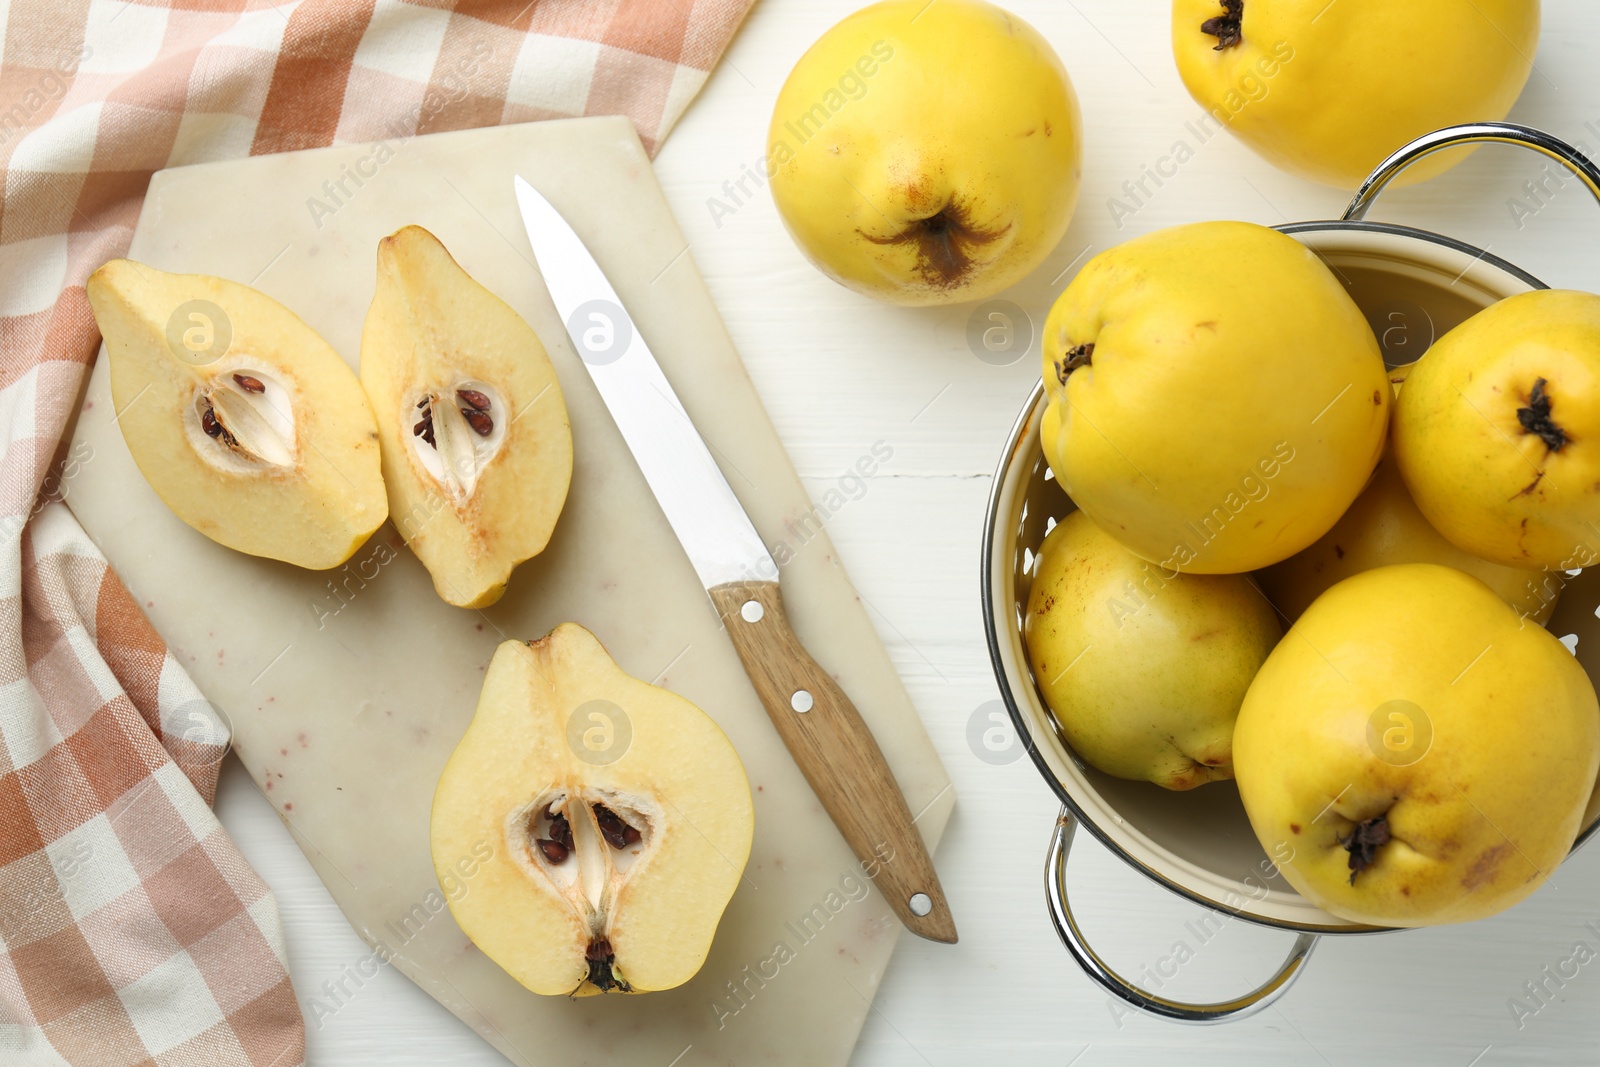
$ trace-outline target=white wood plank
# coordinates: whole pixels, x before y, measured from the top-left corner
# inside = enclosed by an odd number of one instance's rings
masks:
[[[1149,1063],[1175,1057],[1192,1064],[1375,1063],[1586,1063],[1600,1034],[1600,963],[1585,967],[1519,1030],[1506,1003],[1581,940],[1600,950],[1584,923],[1600,920],[1600,851],[1581,852],[1534,899],[1503,916],[1471,926],[1325,942],[1280,1010],[1223,1029],[1195,1030],[1135,1018],[1118,1027],[1104,997],[1076,970],[1045,921],[1040,867],[1055,808],[1051,794],[1026,763],[992,767],[968,751],[964,731],[974,708],[997,695],[982,642],[977,602],[978,538],[988,479],[1011,421],[1038,372],[1027,362],[994,369],[965,349],[965,310],[900,311],[857,298],[814,272],[788,240],[764,191],[717,228],[704,201],[761,154],[774,95],[799,53],[856,0],[766,1],[754,13],[656,164],[695,258],[792,456],[816,497],[875,440],[891,442],[896,454],[865,492],[829,519],[829,529],[962,795],[938,859],[964,938],[954,949],[902,940],[856,1050],[860,1067],[940,1067],[1003,1060],[1017,1067]],[[1089,146],[1079,216],[1049,265],[1010,296],[1040,320],[1061,284],[1051,279],[1087,246],[1096,250],[1148,229],[1213,216],[1268,222],[1336,216],[1345,198],[1279,174],[1227,138],[1214,139],[1120,232],[1112,224],[1105,200],[1169,146],[1199,108],[1185,95],[1168,54],[1167,5],[1106,0],[1014,0],[1008,5],[1043,31],[1065,58],[1083,102]],[[1600,212],[1574,186],[1518,229],[1505,203],[1541,165],[1508,149],[1493,149],[1433,183],[1387,196],[1373,216],[1435,229],[1490,248],[1558,285],[1600,288]],[[312,1038],[315,1063],[496,1063],[475,1037],[398,976],[385,976]],[[361,947],[270,813],[239,773],[228,775],[222,817],[280,893],[302,997]],[[1134,972],[1167,954],[1200,910],[1142,881],[1097,845],[1085,840],[1072,866],[1085,926],[1114,964]],[[1512,117],[1600,147],[1600,68],[1593,60],[1600,8],[1573,0],[1547,2],[1539,69]],[[1287,948],[1288,936],[1232,923],[1182,970],[1169,988],[1193,998],[1229,995],[1261,980]]]

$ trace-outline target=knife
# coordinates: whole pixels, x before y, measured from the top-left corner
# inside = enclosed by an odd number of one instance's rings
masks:
[[[520,176],[514,178],[516,197],[538,267],[571,340],[721,618],[751,682],[784,743],[841,834],[904,925],[921,937],[952,944],[958,937],[932,860],[879,746],[850,699],[808,653],[791,628],[783,610],[777,566],[609,281],[577,234],[545,198]]]

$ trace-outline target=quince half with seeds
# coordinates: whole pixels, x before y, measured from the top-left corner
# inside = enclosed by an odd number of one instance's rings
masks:
[[[674,988],[693,978],[704,962],[721,916],[742,877],[752,843],[754,812],[748,781],[738,754],[716,723],[686,699],[625,674],[588,630],[568,622],[538,641],[501,643],[489,667],[475,716],[442,773],[433,799],[431,853],[442,881],[460,858],[494,848],[468,892],[449,904],[457,923],[479,949],[525,987],[538,994],[585,996],[615,991],[636,993]]]
[[[383,473],[396,528],[430,573],[440,597],[454,605],[478,609],[500,600],[514,566],[543,551],[565,504],[574,455],[568,417],[557,375],[538,336],[516,312],[467,273],[432,233],[418,226],[407,226],[379,242],[376,291],[363,328],[360,377],[372,402],[382,442]]]
[[[87,298],[106,343],[116,418],[133,459],[155,492],[184,522],[216,542],[239,551],[315,569],[329,569],[346,561],[388,516],[373,413],[355,375],[335,350],[292,311],[255,289],[214,276],[171,274],[125,258],[103,264],[86,282]]]

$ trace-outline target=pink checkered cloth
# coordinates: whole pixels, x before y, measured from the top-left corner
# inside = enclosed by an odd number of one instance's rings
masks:
[[[625,113],[652,154],[702,84],[754,0],[288,0],[0,0],[0,454],[0,1064],[111,1067],[292,1067],[305,1061],[304,1025],[288,975],[277,904],[211,812],[227,725],[197,689],[69,511],[73,472],[85,458],[69,454],[66,432],[100,340],[82,288],[89,272],[126,251],[150,174],[164,167],[239,156],[551,117]]]

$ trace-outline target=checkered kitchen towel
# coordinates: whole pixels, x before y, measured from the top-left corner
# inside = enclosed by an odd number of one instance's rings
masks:
[[[0,720],[0,1066],[294,1067],[304,1061],[304,1025],[288,977],[276,903],[209,810],[228,732],[67,510],[78,457],[67,453],[64,433],[99,341],[82,286],[94,267],[125,252],[150,174],[163,166],[548,117],[625,113],[652,153],[694,95],[754,0],[288,0],[0,0]]]

